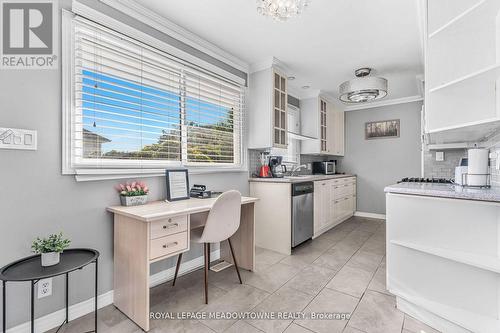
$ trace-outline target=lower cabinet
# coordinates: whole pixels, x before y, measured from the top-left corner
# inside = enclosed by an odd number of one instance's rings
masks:
[[[356,177],[346,177],[315,182],[314,207],[314,233],[313,237],[316,237],[344,221],[353,215],[356,209]]]

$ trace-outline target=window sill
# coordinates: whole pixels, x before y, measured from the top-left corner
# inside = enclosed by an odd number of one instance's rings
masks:
[[[139,178],[154,177],[165,176],[165,168],[161,169],[76,169],[70,174],[74,175],[77,182],[94,181],[105,180]],[[178,167],[181,168],[187,168],[190,175],[226,173],[248,173],[248,169],[245,167]]]

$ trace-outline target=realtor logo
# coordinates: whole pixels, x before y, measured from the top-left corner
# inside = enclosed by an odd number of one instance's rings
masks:
[[[29,2],[18,0],[0,0],[2,24],[1,43],[2,47],[0,68],[7,69],[36,69],[57,68],[57,50],[56,46],[57,40],[56,30],[57,26],[57,9],[56,11],[57,4],[49,0],[33,0]]]

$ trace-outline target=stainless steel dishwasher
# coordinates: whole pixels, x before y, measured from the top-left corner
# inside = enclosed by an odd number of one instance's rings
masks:
[[[300,183],[292,183],[292,247],[296,246],[313,237],[313,232],[314,187],[313,182],[302,182]]]

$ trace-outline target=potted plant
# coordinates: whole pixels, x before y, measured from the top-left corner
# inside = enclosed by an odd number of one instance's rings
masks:
[[[33,242],[32,247],[33,252],[37,254],[41,254],[41,265],[45,267],[50,266],[57,265],[60,261],[60,255],[70,244],[70,240],[66,239],[63,239],[63,235],[62,232],[58,234],[52,234],[45,238],[41,238],[37,237]]]
[[[121,204],[124,206],[131,206],[142,205],[147,203],[147,195],[150,189],[142,182],[135,181],[131,183],[128,182],[124,184],[120,184],[116,187],[120,195]]]

